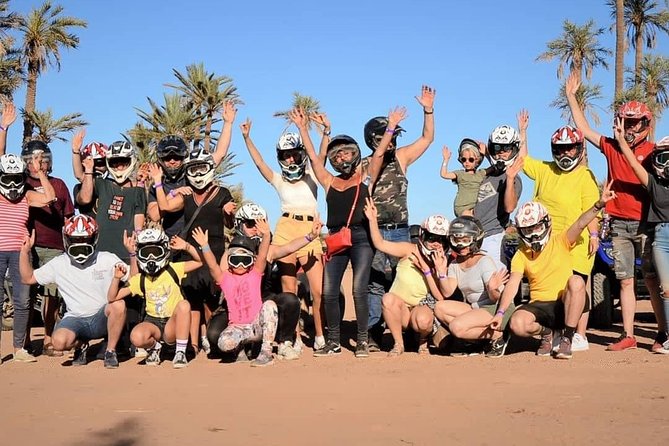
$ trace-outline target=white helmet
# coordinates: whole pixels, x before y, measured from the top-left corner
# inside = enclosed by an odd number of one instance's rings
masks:
[[[196,189],[201,190],[206,188],[212,181],[215,175],[215,167],[216,167],[213,156],[205,149],[201,147],[194,147],[189,154],[184,164],[186,172],[186,178],[189,184]]]
[[[0,193],[10,201],[16,201],[22,198],[25,192],[26,170],[26,165],[18,155],[12,154],[5,154],[0,157]]]
[[[80,214],[65,220],[62,232],[65,251],[71,259],[80,264],[85,263],[95,252],[97,244],[99,231],[97,223],[94,218],[84,214]]]
[[[503,125],[495,128],[490,134],[487,147],[486,154],[492,166],[496,167],[498,171],[503,171],[513,163],[519,152],[520,144],[520,138],[518,132],[512,127],[507,125]],[[499,158],[499,155],[510,150],[512,155],[506,160]]]
[[[530,201],[522,205],[519,209],[515,217],[516,227],[522,241],[532,250],[536,252],[540,252],[544,248],[548,241],[550,236],[552,224],[551,219],[546,208],[539,202]]]
[[[437,241],[440,242],[443,247],[444,251],[448,251],[448,239],[449,221],[442,215],[437,214],[428,217],[421,225],[418,237],[418,245],[424,255],[428,257],[435,251],[429,248],[425,244]]]
[[[142,230],[137,236],[136,256],[139,269],[150,275],[155,275],[165,267],[169,261],[170,255],[169,239],[162,229],[156,228],[148,228]]]
[[[260,206],[254,203],[246,203],[240,207],[235,214],[235,230],[237,234],[242,236],[249,237],[244,232],[242,227],[246,221],[253,220],[263,220],[267,218],[266,211]],[[254,238],[259,238],[257,237],[251,237]]]
[[[108,174],[119,184],[124,183],[129,178],[133,171],[137,162],[135,149],[128,141],[116,141],[109,146],[106,153],[105,161],[107,166]],[[118,169],[113,167],[118,160],[125,160],[129,164],[123,169]]]
[[[289,132],[281,135],[276,146],[278,161],[280,165],[283,178],[289,181],[297,181],[303,177],[307,161],[307,155],[303,144],[299,134]],[[285,154],[290,151],[293,158],[293,163],[289,164],[284,161]]]
[[[666,136],[656,143],[656,147],[652,155],[652,164],[657,177],[663,180],[669,180],[669,136]]]

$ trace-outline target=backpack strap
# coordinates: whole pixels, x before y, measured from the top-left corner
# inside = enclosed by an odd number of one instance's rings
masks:
[[[169,262],[166,268],[166,270],[171,277],[178,286],[181,286],[181,282],[176,272],[173,268]]]
[[[146,296],[146,292],[145,285],[146,275],[144,272],[140,272],[140,278],[139,280],[140,290],[142,294],[143,298],[147,297]]]

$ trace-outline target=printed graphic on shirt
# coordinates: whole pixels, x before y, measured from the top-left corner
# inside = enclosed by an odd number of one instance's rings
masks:
[[[240,320],[252,320],[256,314],[252,314],[254,297],[257,293],[257,289],[255,293],[254,293],[250,286],[249,281],[241,281],[237,283],[235,292],[231,295],[232,305],[233,308],[237,309],[237,313],[240,317]]]
[[[165,304],[167,303],[172,292],[172,287],[175,285],[161,285],[151,290],[147,290],[147,294],[146,298],[148,305],[153,305],[155,309],[155,313],[162,318],[171,317],[171,310],[169,313],[166,311]]]
[[[488,182],[484,182],[486,183],[481,184],[480,189],[479,187],[477,202],[481,202],[495,195],[497,192],[492,183]]]
[[[114,195],[107,212],[109,220],[118,220],[122,218],[124,214],[122,210],[123,203],[125,197],[121,195]]]

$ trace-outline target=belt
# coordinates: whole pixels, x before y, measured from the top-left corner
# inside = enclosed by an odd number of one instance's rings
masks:
[[[286,212],[284,212],[281,216],[291,218],[300,221],[314,221],[314,217],[313,216],[305,215],[299,215]]]
[[[398,224],[392,223],[388,224],[380,224],[378,225],[379,229],[386,230],[391,230],[408,228],[408,224],[406,223],[400,223]]]

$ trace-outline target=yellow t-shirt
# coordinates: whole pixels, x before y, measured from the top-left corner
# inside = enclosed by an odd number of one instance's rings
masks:
[[[525,158],[523,170],[527,176],[535,181],[534,194],[533,200],[538,201],[546,207],[552,220],[553,232],[559,233],[567,229],[587,210],[599,199],[599,191],[596,178],[590,169],[585,166],[578,166],[570,172],[565,172],[559,169],[554,162],[539,161],[528,156]],[[589,232],[586,226],[571,252],[573,269],[583,274],[589,274],[594,264],[594,256],[588,255],[589,241]]]
[[[570,247],[566,231],[559,233],[553,232],[544,248],[540,253],[536,253],[521,243],[520,247],[513,257],[511,263],[511,273],[517,273],[524,274],[528,279],[531,301],[556,301],[561,291],[565,289],[568,280],[573,273],[570,255]]]
[[[144,298],[146,302],[146,313],[152,317],[161,318],[170,318],[176,306],[183,298],[179,284],[175,283],[172,277],[166,269],[164,269],[157,277],[153,278],[147,275],[145,277],[145,287],[146,295],[142,296],[140,281],[141,274],[137,274],[131,277],[128,284],[129,289],[134,295],[138,295]],[[185,262],[170,263],[178,278],[182,279],[187,275],[184,271]]]

